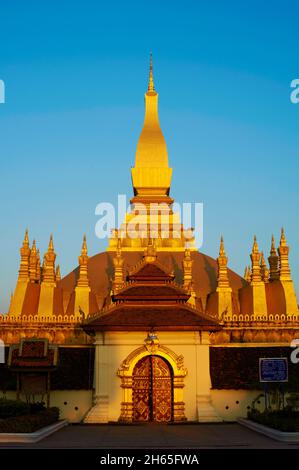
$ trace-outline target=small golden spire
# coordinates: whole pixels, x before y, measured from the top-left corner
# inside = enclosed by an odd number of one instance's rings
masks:
[[[50,239],[48,247],[48,252],[54,252],[53,237],[52,233],[50,236]]]
[[[292,280],[291,275],[289,264],[289,247],[287,244],[284,230],[282,227],[281,232],[280,244],[278,248],[279,262],[279,279],[282,280],[288,280],[286,281]]]
[[[225,250],[223,236],[221,236],[219,252],[219,256],[217,259],[218,268],[217,287],[217,291],[221,288],[230,288],[230,286],[228,276],[228,271],[227,267],[228,259],[226,255]]]
[[[264,257],[264,253],[262,251],[261,256],[260,268],[261,270],[261,277],[262,279],[266,284],[269,280],[269,270],[268,270],[266,262]]]
[[[283,226],[281,229],[281,230],[280,246],[287,246],[285,235]]]
[[[256,235],[254,235],[254,241],[251,254],[250,256],[252,264],[251,275],[251,282],[252,284],[261,282],[261,278],[260,265],[261,254],[259,251]]]
[[[149,79],[148,90],[149,92],[153,92],[155,91],[154,87],[153,72],[152,51],[150,54],[150,62]]]
[[[81,251],[81,255],[84,256],[88,255],[87,245],[86,236],[87,235],[84,235],[83,240],[82,248]]]
[[[20,250],[21,259],[19,273],[19,281],[23,282],[27,282],[29,278],[29,261],[31,249],[30,251],[28,229],[26,229],[24,239],[21,247]]]
[[[224,256],[226,255],[224,245],[224,241],[223,236],[221,236],[220,245],[219,254],[220,256]]]
[[[28,227],[25,231],[24,241],[23,242],[23,246],[28,246],[29,248],[29,242]]]
[[[244,278],[249,284],[251,280],[251,273],[250,266],[246,266],[245,269],[244,276]]]
[[[37,254],[36,253],[36,242],[34,238],[32,245],[31,251],[31,255]]]
[[[88,270],[88,258],[89,260],[88,254],[86,237],[84,234],[83,240],[80,257],[78,257],[79,267],[79,277],[77,283],[77,287],[89,287]]]
[[[271,242],[271,248],[270,253],[273,257],[274,254],[274,257],[277,253],[276,251],[275,242],[274,235],[272,233]]]
[[[122,238],[118,237],[117,244],[116,256],[113,258],[114,270],[114,276],[112,293],[117,293],[122,286],[124,282],[124,259],[122,254],[121,243],[121,239]]]
[[[59,282],[61,280],[60,265],[58,264],[56,268],[55,279],[56,277],[56,282]]]
[[[30,281],[32,282],[36,282],[37,280],[37,272],[36,272],[38,257],[37,258],[36,242],[34,239],[33,242],[29,258],[29,273]]]
[[[270,255],[268,258],[270,269],[269,280],[271,281],[278,280],[279,278],[279,270],[278,266],[279,260],[275,246],[275,241],[273,233],[271,239],[271,244]]]
[[[43,281],[46,283],[50,284],[54,284],[55,282],[55,263],[56,255],[54,251],[53,238],[52,234],[51,233],[47,252],[45,253],[44,258],[42,273],[43,273]]]
[[[252,253],[259,253],[258,245],[257,240],[256,234],[255,236],[254,234],[254,241],[253,246]]]
[[[39,283],[41,279],[41,272],[40,257],[40,253],[39,249],[37,249],[37,253],[36,254],[37,258],[36,271],[36,278]]]
[[[191,257],[190,249],[186,248],[184,253],[183,264],[183,284],[185,289],[189,291],[193,290],[192,289],[192,271],[193,261]]]

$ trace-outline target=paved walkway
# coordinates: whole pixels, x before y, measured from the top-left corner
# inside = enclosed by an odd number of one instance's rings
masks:
[[[200,424],[168,425],[146,424],[129,426],[121,425],[71,425],[64,428],[40,442],[33,445],[15,445],[0,444],[0,447],[29,448],[67,448],[102,449],[125,448],[129,449],[148,448],[154,449],[165,448],[172,449],[176,448],[187,449],[193,448],[200,449],[218,448],[263,449],[286,448],[290,449],[299,448],[299,444],[284,444],[254,432],[236,423],[230,424]]]

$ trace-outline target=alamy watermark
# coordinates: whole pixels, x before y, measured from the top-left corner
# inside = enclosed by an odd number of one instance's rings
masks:
[[[291,82],[290,87],[293,88],[293,89],[290,95],[290,99],[291,103],[295,104],[299,103],[299,79],[293,79]]]
[[[290,358],[291,362],[294,364],[298,364],[299,362],[299,339],[297,338],[298,339],[293,339],[290,346],[293,348],[295,348],[292,352]]]
[[[0,79],[0,104],[4,104],[5,102],[5,85],[4,81]]]
[[[139,202],[135,204],[133,212],[131,212],[131,206],[127,202],[126,195],[118,195],[117,207],[108,202],[102,202],[98,204],[95,209],[95,215],[100,216],[95,226],[95,234],[100,239],[109,238],[116,227],[121,227],[128,213],[131,214],[125,226],[125,230],[121,229],[118,232],[120,238],[129,238],[133,239],[142,238],[158,239],[157,238],[167,239],[171,238],[178,239],[184,238],[187,243],[194,239],[197,247],[200,248],[203,244],[203,203],[173,203],[171,206],[166,203],[151,203],[146,205]]]

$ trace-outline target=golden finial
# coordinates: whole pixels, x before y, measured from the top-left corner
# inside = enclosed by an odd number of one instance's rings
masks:
[[[245,280],[250,283],[251,279],[251,270],[250,266],[246,266],[245,268],[244,277]]]
[[[270,254],[273,256],[277,255],[276,254],[275,241],[274,236],[272,233],[271,243],[271,247]]]
[[[144,255],[143,257],[146,262],[154,262],[157,258],[157,253],[155,239],[152,239],[150,238],[147,246],[144,251]]]
[[[59,282],[61,280],[60,265],[57,265],[56,270],[55,276],[56,280],[56,282]]]
[[[84,235],[83,240],[82,248],[81,251],[81,255],[87,255],[88,253],[87,246],[86,235]]]
[[[281,229],[281,230],[280,246],[286,246],[286,240],[283,226]]]
[[[191,257],[190,249],[187,247],[186,246],[184,254],[184,258],[189,260]]]
[[[254,237],[254,241],[252,251],[252,253],[258,253],[259,251],[258,247],[257,238],[255,234]]]
[[[267,267],[267,265],[264,257],[264,253],[262,251],[261,256],[260,267],[261,271],[261,275],[262,279],[264,282],[268,282],[269,280],[269,271]]]
[[[25,234],[23,242],[23,246],[29,247],[29,242],[28,227],[25,231]]]
[[[32,245],[31,251],[31,255],[37,254],[36,253],[36,242],[34,238]]]
[[[219,255],[221,256],[225,256],[226,252],[225,254],[224,240],[222,235],[221,237],[220,244]]]
[[[150,54],[150,64],[149,79],[148,90],[149,92],[153,92],[155,91],[154,87],[153,72],[152,51]]]
[[[49,246],[48,244],[48,249],[49,253],[51,250],[51,252],[54,251],[53,239],[53,235],[51,233],[50,237]]]

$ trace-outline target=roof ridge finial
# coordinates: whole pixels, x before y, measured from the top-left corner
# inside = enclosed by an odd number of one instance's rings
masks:
[[[150,63],[149,78],[148,91],[150,92],[154,92],[155,90],[154,86],[153,73],[153,67],[152,52],[150,52]]]

